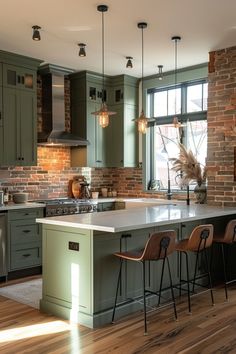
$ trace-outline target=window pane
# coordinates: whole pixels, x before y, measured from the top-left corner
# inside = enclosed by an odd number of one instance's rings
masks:
[[[199,121],[197,121],[189,122],[187,126],[187,145],[188,149],[191,149],[194,155],[200,163],[201,164],[205,166],[206,162],[205,160],[207,153],[207,121],[203,120]]]
[[[197,85],[188,86],[187,88],[187,113],[194,112],[202,111],[202,84],[199,84]]]
[[[207,110],[207,106],[208,92],[208,84],[206,83],[204,84],[203,85],[203,110]]]
[[[154,126],[154,179],[158,180],[161,188],[166,190],[168,187],[168,176],[170,180],[171,191],[181,189],[180,180],[177,173],[171,169],[172,165],[168,158],[178,158],[179,152],[178,144],[180,141],[180,135],[181,129],[185,140],[186,149],[191,149],[194,155],[201,165],[205,166],[205,162],[207,151],[207,121],[199,121],[189,122],[181,128],[174,128],[172,124],[168,125]],[[194,182],[189,186],[192,190],[196,183]]]
[[[181,89],[179,88],[175,89],[168,90],[168,115],[173,115],[182,113],[181,112]]]
[[[169,158],[176,157],[178,156],[178,151],[177,144],[179,140],[179,130],[175,128],[171,125],[163,125],[159,126],[155,126],[154,129],[154,179],[158,180],[160,185],[161,189],[167,189],[168,185],[168,173],[172,190],[176,184],[175,178],[176,174],[173,170],[172,172],[170,168]]]
[[[167,91],[162,91],[160,92],[156,92],[154,95],[154,115],[155,117],[166,116],[167,114]]]

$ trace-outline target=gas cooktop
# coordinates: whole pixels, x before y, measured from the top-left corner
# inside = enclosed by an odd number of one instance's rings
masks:
[[[45,216],[50,216],[69,215],[74,214],[89,213],[96,212],[97,210],[97,202],[96,202],[92,200],[85,199],[63,198],[57,198],[59,199],[37,200],[38,203],[43,203],[46,205],[45,210]]]

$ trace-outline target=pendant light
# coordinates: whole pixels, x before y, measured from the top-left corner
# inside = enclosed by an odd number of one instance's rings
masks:
[[[126,68],[131,68],[129,69],[133,68],[133,62],[132,64],[133,57],[129,56],[126,56],[127,61]]]
[[[103,128],[107,127],[109,124],[109,116],[116,114],[116,112],[112,112],[108,110],[105,100],[105,86],[104,67],[104,12],[108,12],[108,6],[106,5],[97,5],[97,10],[102,13],[102,101],[100,110],[95,112],[92,112],[92,114],[98,117],[99,121],[99,125]]]
[[[158,79],[159,80],[163,80],[163,65],[158,65],[158,77],[157,75]]]
[[[170,39],[175,42],[175,68],[174,72],[175,82],[175,115],[178,115],[177,114],[177,81],[177,50],[178,42],[180,42],[181,38],[180,36],[174,36]],[[178,120],[178,117],[176,116],[173,119],[174,128],[175,127],[177,128],[181,126],[181,124]]]
[[[143,61],[144,53],[143,46],[143,31],[146,27],[147,29],[147,23],[143,22],[141,22],[137,25],[140,30],[141,28],[142,34],[142,57],[141,55],[142,61],[141,65],[142,67],[141,86],[141,112],[139,118],[138,118],[135,120],[138,124],[138,131],[143,134],[147,133],[146,132],[148,122],[148,118],[145,115],[143,109]]]
[[[84,43],[78,43],[78,45],[80,49],[79,50],[79,54],[77,54],[81,57],[86,57],[86,49],[85,51],[86,44]]]
[[[37,25],[33,25],[35,26],[32,26],[33,32],[32,39],[35,41],[39,41],[41,40],[40,31],[41,27]]]

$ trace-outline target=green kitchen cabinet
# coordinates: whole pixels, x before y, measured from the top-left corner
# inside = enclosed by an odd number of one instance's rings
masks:
[[[16,66],[15,65],[3,64],[3,86],[5,87],[21,89],[29,91],[36,91],[37,85],[37,74],[36,70],[32,70],[27,68]]]
[[[37,68],[42,61],[40,60],[2,51],[0,51],[0,67],[1,77],[0,75],[1,97],[0,106],[2,115],[0,121],[0,134],[1,140],[0,145],[1,149],[0,158],[0,164],[3,165],[29,166],[37,164],[37,126],[36,122],[37,118]]]
[[[43,217],[43,208],[26,208],[28,209],[23,209],[11,211],[8,212],[8,272],[40,266],[42,262],[41,256],[42,250],[41,229],[41,225],[35,222],[36,218]]]
[[[71,103],[72,129],[73,133],[89,140],[90,144],[86,147],[78,148],[73,148],[71,152],[72,158],[72,166],[78,166],[102,167],[106,166],[105,155],[105,137],[106,131],[99,125],[97,117],[91,113],[99,110],[102,102],[102,81],[101,76],[97,75],[97,74],[85,71],[80,73],[74,73],[70,75],[71,91]],[[106,96],[106,90],[105,92],[105,98]]]
[[[137,115],[138,89],[138,79],[125,75],[113,76],[105,76],[105,100],[110,111],[115,111],[116,115],[110,116],[109,126],[105,128],[101,128],[96,117],[90,113],[100,110],[102,99],[102,79],[101,75],[91,72],[85,71],[78,73],[74,73],[70,75],[71,89],[72,127],[74,133],[86,138],[90,141],[90,145],[85,148],[76,148],[72,149],[72,166],[79,166],[102,167],[133,167],[137,166],[137,131],[135,122],[133,120]]]
[[[2,88],[0,85],[0,167],[2,163],[3,165],[3,120],[2,116],[3,118],[2,100]],[[0,84],[1,86],[1,82]]]
[[[35,147],[37,142],[36,129],[36,97],[34,92],[24,91],[12,88],[4,88],[3,93],[3,104],[4,126],[3,133],[4,131],[3,139],[4,145],[3,150],[4,154],[3,163],[7,165],[35,165],[37,160],[36,155],[36,149]]]
[[[110,131],[108,135],[108,146],[112,147],[108,151],[107,163],[109,167],[136,167],[138,159],[137,153],[138,149],[138,135],[136,123],[134,121],[138,114],[138,79],[127,75],[118,75],[111,78],[112,86],[112,97],[110,109],[118,113],[116,115],[111,117],[110,124]]]

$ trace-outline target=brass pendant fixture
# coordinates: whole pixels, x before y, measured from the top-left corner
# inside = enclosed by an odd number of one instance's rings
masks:
[[[143,59],[144,55],[143,44],[143,30],[148,27],[146,22],[142,22],[137,25],[142,31],[142,57],[141,55],[142,61],[141,65],[142,67],[141,86],[141,112],[139,118],[135,119],[138,125],[138,131],[143,134],[145,134],[147,129],[148,122],[148,118],[145,116],[143,108]]]
[[[105,99],[105,86],[104,67],[104,12],[108,12],[108,6],[106,5],[97,5],[97,10],[102,13],[102,101],[100,110],[91,113],[100,119],[99,120],[99,125],[103,128],[107,127],[109,124],[109,117],[116,114],[116,112],[109,111],[106,104]]]

